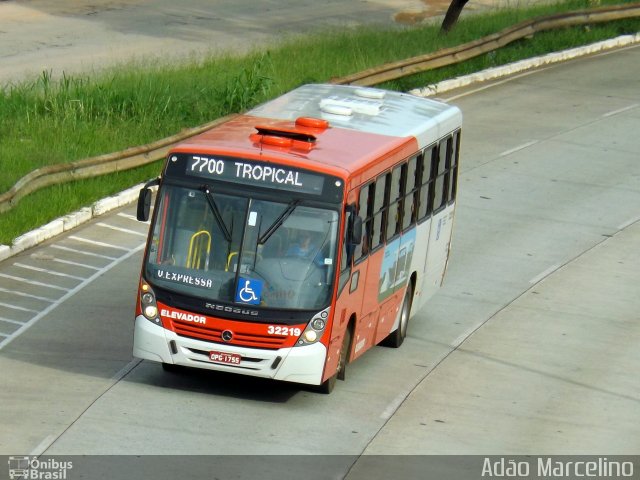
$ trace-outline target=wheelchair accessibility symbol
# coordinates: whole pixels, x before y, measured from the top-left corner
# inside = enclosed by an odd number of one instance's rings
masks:
[[[248,304],[259,304],[263,285],[262,281],[240,277],[237,288],[235,301]]]

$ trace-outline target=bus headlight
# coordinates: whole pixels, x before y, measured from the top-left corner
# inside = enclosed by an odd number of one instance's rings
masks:
[[[141,298],[143,304],[151,304],[154,302],[154,298],[152,294],[148,292],[146,293],[144,293]]]
[[[316,331],[312,330],[306,330],[304,333],[304,340],[308,343],[312,343],[316,341],[317,339],[317,335]]]
[[[298,340],[296,346],[303,346],[312,344],[317,342],[322,336],[326,327],[328,316],[329,318],[329,308],[328,308],[316,314],[311,320]]]
[[[157,307],[153,305],[149,305],[144,308],[144,315],[149,319],[154,319],[157,315]]]
[[[147,283],[143,281],[140,286],[140,298],[142,313],[148,320],[152,321],[157,324],[161,323],[160,322],[160,318],[158,316],[158,310],[156,302],[155,294],[151,288]]]

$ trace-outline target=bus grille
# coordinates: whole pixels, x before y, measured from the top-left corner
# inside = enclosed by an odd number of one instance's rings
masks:
[[[251,348],[258,348],[274,350],[284,347],[287,340],[291,338],[287,336],[271,335],[264,335],[242,332],[234,329],[234,338],[229,342],[223,341],[221,336],[223,329],[211,328],[206,326],[194,324],[172,319],[171,321],[173,329],[179,336],[216,343],[228,345],[233,345]]]

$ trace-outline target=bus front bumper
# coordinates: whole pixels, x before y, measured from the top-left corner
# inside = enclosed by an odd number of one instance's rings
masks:
[[[320,342],[311,345],[273,350],[246,348],[224,344],[216,344],[180,336],[173,332],[153,323],[140,314],[135,320],[133,353],[135,357],[162,363],[229,372],[291,382],[318,385],[322,384],[322,375],[326,357],[326,347]],[[209,357],[212,351],[225,354],[241,355],[240,364],[225,364],[212,361]]]

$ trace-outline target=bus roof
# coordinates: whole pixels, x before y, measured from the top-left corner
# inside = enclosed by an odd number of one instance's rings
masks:
[[[187,141],[172,150],[176,152],[227,155],[271,161],[275,160],[299,167],[310,167],[326,173],[345,177],[356,174],[377,159],[388,158],[395,161],[408,156],[461,126],[461,114],[458,108],[439,102],[397,92],[358,87],[317,84],[302,86]],[[274,142],[262,141],[260,135],[276,137]],[[295,121],[301,117],[312,120],[305,125]],[[277,141],[281,134],[285,140],[293,138],[290,144]],[[388,168],[382,161],[378,169]]]
[[[428,145],[438,138],[460,127],[462,116],[458,108],[439,101],[427,99],[404,93],[370,88],[324,84],[314,84],[302,86],[250,111],[250,115],[291,121],[299,117],[310,117],[326,119],[332,126],[364,132],[400,137],[414,136],[418,141],[420,148]]]

